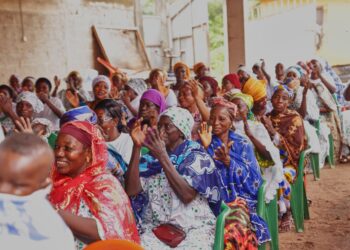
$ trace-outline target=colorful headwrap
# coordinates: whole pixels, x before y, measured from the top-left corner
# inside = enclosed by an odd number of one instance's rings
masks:
[[[128,81],[127,86],[128,86],[135,92],[136,92],[138,96],[140,96],[147,90],[147,86],[144,80],[140,78],[132,78]]]
[[[74,137],[76,139],[85,146],[87,147],[91,147],[91,143],[92,138],[90,134],[89,134],[85,131],[76,127],[76,126],[71,123],[67,123],[63,125],[59,132],[61,134],[67,134]]]
[[[243,93],[247,94],[253,97],[254,102],[258,101],[263,98],[267,96],[267,93],[265,83],[252,77],[251,76],[243,86],[242,90],[242,94]]]
[[[298,65],[295,66],[292,66],[286,69],[285,74],[286,75],[290,72],[292,72],[296,74],[299,79],[305,74],[304,68],[303,70],[302,67]]]
[[[43,111],[44,110],[44,106],[43,104],[38,97],[33,93],[28,91],[24,91],[20,93],[17,98],[17,104],[20,102],[25,101],[31,104],[33,108],[33,111],[37,114]]]
[[[201,77],[197,80],[201,83],[205,82],[205,81],[209,83],[213,91],[213,95],[216,96],[218,91],[219,85],[218,87],[218,83],[213,77],[207,76],[203,76]]]
[[[161,113],[166,109],[166,102],[164,96],[158,91],[154,89],[150,89],[146,91],[142,94],[141,101],[143,100],[147,100],[158,106],[160,110],[160,114]]]
[[[224,76],[222,81],[227,80],[231,82],[234,86],[235,88],[240,89],[241,89],[241,83],[240,83],[238,75],[234,73],[230,74],[228,74]]]
[[[190,69],[185,63],[181,62],[178,62],[174,65],[173,70],[174,68],[174,72],[176,72],[178,68],[183,67],[185,68],[186,72],[185,80],[191,79],[190,78]]]
[[[292,98],[294,94],[294,91],[291,89],[286,85],[278,85],[274,87],[273,90],[273,96],[277,91],[282,90],[286,92],[290,98]]]
[[[96,124],[97,122],[97,117],[94,111],[92,110],[87,106],[82,106],[70,110],[64,113],[60,120],[60,127],[64,125],[65,123],[73,121],[86,121],[92,124]]]
[[[231,118],[232,121],[236,115],[237,111],[237,106],[233,103],[227,100],[222,97],[216,97],[211,99],[211,105],[213,108],[218,106],[227,108],[230,114]]]
[[[206,67],[204,63],[203,62],[199,62],[197,63],[193,66],[193,70],[195,74],[198,74],[201,68]]]
[[[99,75],[93,79],[92,84],[92,88],[94,88],[97,83],[101,82],[105,82],[108,88],[109,91],[111,88],[111,84],[110,80],[107,76],[103,75]]]
[[[237,98],[243,101],[247,106],[249,110],[251,110],[253,106],[254,102],[253,98],[252,97],[252,96],[245,94],[241,93],[237,93],[233,95],[231,95],[229,100],[231,101],[236,98]]]
[[[128,198],[118,181],[111,175],[107,172],[106,167],[108,156],[105,140],[97,127],[90,123],[85,121],[76,121],[65,124],[62,128],[63,132],[69,127],[70,132],[77,134],[84,133],[89,139],[91,154],[91,160],[81,173],[73,178],[59,173],[56,166],[52,170],[52,180],[53,186],[49,196],[49,200],[55,208],[70,212],[77,216],[81,202],[84,202],[93,216],[101,225],[106,239],[117,238],[121,238],[133,241],[139,243],[139,237],[137,231],[135,222]]]
[[[159,115],[159,118],[163,116],[165,116],[169,117],[173,124],[184,134],[187,139],[191,139],[191,132],[194,124],[194,120],[190,112],[186,109],[185,109],[178,107],[171,107]]]

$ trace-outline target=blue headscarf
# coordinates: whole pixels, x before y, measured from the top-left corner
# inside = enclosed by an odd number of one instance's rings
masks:
[[[92,124],[97,124],[97,117],[94,111],[89,108],[88,106],[82,106],[70,110],[64,113],[60,120],[60,127],[66,123],[68,122],[77,120],[82,121],[87,121],[91,123]]]
[[[273,88],[273,95],[277,92],[275,91],[282,90],[283,90],[287,92],[289,97],[292,98],[294,95],[294,91],[287,86],[288,83],[286,83],[288,82],[284,83],[284,85],[278,85]]]

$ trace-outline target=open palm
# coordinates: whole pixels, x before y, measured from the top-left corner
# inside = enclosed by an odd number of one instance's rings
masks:
[[[203,122],[202,124],[201,122],[201,127],[200,131],[198,131],[199,136],[202,144],[204,148],[208,148],[212,140],[212,126],[207,126],[209,125],[205,122]]]
[[[142,129],[141,125],[142,119],[140,119],[136,121],[134,127],[131,132],[131,136],[135,146],[141,147],[145,141],[147,132],[147,125],[144,125]]]

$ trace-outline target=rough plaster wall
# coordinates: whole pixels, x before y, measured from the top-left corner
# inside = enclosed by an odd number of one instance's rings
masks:
[[[62,77],[66,76],[71,69],[81,70],[89,68],[95,68],[101,71],[103,68],[98,65],[95,59],[100,53],[92,34],[91,27],[93,25],[107,27],[134,27],[134,23],[133,0],[22,0],[23,20],[24,35],[27,39],[26,43],[23,41],[19,6],[19,0],[0,0],[0,83],[6,82],[12,73],[16,73],[23,77],[30,75],[37,77],[42,76],[46,76],[52,79],[55,73]]]

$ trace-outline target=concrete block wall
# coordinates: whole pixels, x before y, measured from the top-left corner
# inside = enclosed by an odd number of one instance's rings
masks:
[[[92,25],[106,27],[122,28],[135,26],[134,17],[134,0],[16,0],[0,0],[0,83],[6,83],[11,74],[16,73],[22,78],[29,75],[36,77],[45,76],[51,79],[56,74],[63,78],[72,70],[81,70],[94,68],[100,71],[105,70],[96,61],[96,56],[102,55],[91,32]],[[20,1],[22,5],[22,14],[23,26],[21,20]]]

